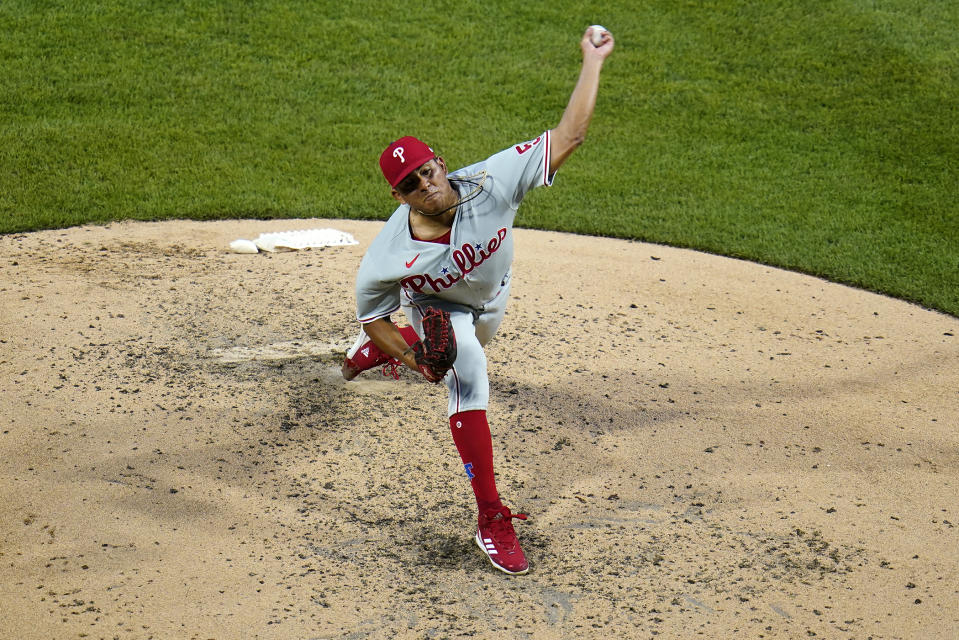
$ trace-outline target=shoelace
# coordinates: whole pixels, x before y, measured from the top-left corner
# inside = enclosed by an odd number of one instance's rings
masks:
[[[398,369],[403,363],[399,360],[391,357],[383,366],[382,373],[384,377],[391,377],[397,381],[400,377]]]
[[[506,543],[519,544],[516,535],[510,519],[516,518],[524,521],[528,519],[527,514],[518,513],[514,514],[510,512],[508,508],[504,507],[501,511],[497,512],[494,516],[487,518],[488,525],[491,536],[498,545],[502,545]]]

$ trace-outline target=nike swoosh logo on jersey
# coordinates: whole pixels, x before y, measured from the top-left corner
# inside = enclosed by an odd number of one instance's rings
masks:
[[[411,268],[416,261],[420,255],[419,253],[410,261],[406,262],[406,266],[407,268]]]

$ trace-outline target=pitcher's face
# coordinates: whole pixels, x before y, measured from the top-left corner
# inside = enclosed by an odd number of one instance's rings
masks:
[[[447,168],[442,158],[435,158],[420,166],[400,182],[392,191],[394,197],[399,201],[409,205],[418,211],[428,214],[438,212],[450,207],[456,201],[457,195],[447,177]]]

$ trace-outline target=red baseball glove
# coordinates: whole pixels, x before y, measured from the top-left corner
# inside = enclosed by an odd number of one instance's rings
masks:
[[[442,381],[446,374],[453,365],[457,355],[456,341],[449,313],[440,309],[429,307],[422,319],[423,339],[414,343],[412,347],[418,368],[427,380],[434,383]]]

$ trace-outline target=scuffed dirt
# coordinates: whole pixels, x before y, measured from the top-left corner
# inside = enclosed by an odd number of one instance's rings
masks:
[[[488,349],[492,388],[491,415],[499,488],[510,506],[531,516],[517,528],[532,566],[530,575],[513,578],[495,572],[473,544],[472,497],[447,430],[444,391],[406,370],[396,382],[373,371],[348,384],[339,377],[340,358],[354,338],[352,276],[379,223],[299,220],[214,222],[130,223],[0,237],[0,382],[5,400],[0,423],[0,637],[21,638],[766,638],[955,638],[959,632],[959,502],[959,321],[905,303],[767,267],[660,246],[518,229],[513,301],[500,333]],[[265,232],[329,226],[354,234],[361,245],[251,256],[230,254],[229,241]]]

